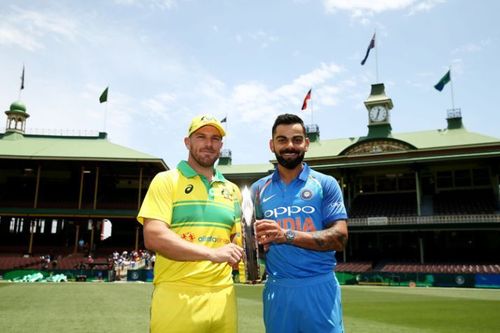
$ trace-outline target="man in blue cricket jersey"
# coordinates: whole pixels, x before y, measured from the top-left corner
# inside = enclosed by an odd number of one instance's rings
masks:
[[[274,173],[259,180],[251,186],[257,210],[256,236],[266,251],[266,269],[268,277],[263,294],[264,314],[264,321],[267,333],[337,333],[344,332],[342,317],[341,296],[340,288],[334,273],[336,264],[335,251],[343,251],[348,240],[347,216],[340,187],[333,177],[312,170],[303,160],[309,144],[303,121],[297,115],[284,114],[277,117],[273,126],[270,148],[277,158],[278,164]]]

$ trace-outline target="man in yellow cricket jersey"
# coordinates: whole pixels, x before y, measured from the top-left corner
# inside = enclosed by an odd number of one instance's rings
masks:
[[[225,131],[220,122],[212,116],[206,115],[193,118],[184,142],[189,152],[188,160],[179,162],[176,169],[157,174],[151,183],[137,218],[144,226],[144,238],[146,247],[157,252],[157,257],[154,269],[154,289],[152,297],[150,331],[154,333],[174,332],[219,333],[237,333],[237,317],[236,300],[232,278],[232,266],[236,267],[243,254],[243,249],[231,241],[239,229],[241,194],[238,187],[224,178],[213,166],[219,156]]]

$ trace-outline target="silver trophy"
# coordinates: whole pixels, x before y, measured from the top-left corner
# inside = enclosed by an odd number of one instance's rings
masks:
[[[250,190],[245,186],[242,192],[241,217],[243,246],[245,250],[245,271],[247,283],[255,283],[260,280],[260,269],[258,261],[259,256],[257,240],[255,234],[255,214],[254,205],[252,201]]]

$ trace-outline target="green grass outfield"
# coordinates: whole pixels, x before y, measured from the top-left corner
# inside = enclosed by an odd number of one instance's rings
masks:
[[[12,333],[107,332],[131,333],[148,331],[149,304],[152,287],[151,283],[73,283],[42,283],[24,284],[0,283],[0,332]],[[500,332],[500,290],[484,289],[423,288],[347,286],[342,286],[345,328],[347,333],[384,332],[412,333],[417,332]],[[237,285],[240,331],[244,333],[264,332],[261,318],[262,306],[260,298],[262,286]]]

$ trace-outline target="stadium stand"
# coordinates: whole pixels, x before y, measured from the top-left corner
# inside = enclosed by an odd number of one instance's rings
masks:
[[[473,189],[469,190],[458,190],[442,191],[436,194],[434,198],[434,213],[438,215],[449,215],[472,214],[491,214],[495,213],[496,207],[494,194],[491,189]]]
[[[376,268],[376,270],[381,272],[402,273],[433,273],[456,274],[500,274],[500,264],[477,264],[473,263],[463,264],[438,263],[424,264],[402,263],[388,263]]]
[[[30,268],[34,265],[40,264],[40,258],[34,257],[20,257],[19,255],[15,256],[10,256],[6,255],[8,256],[1,256],[0,259],[0,269],[21,269]]]
[[[398,217],[407,216],[413,216],[417,214],[416,195],[413,191],[406,193],[362,194],[356,197],[353,202],[350,211],[350,217],[355,218],[381,216],[394,216]]]
[[[372,262],[351,262],[347,263],[337,263],[337,265],[335,271],[338,272],[344,272],[359,273],[368,272],[372,270]]]
[[[82,268],[89,269],[109,269],[108,258],[104,257],[93,258],[92,263],[89,263],[88,258],[80,253],[76,255],[70,255],[65,257],[59,256],[48,261],[47,260],[47,256],[21,257],[17,255],[8,255],[0,256],[0,270],[21,269],[78,269]]]

